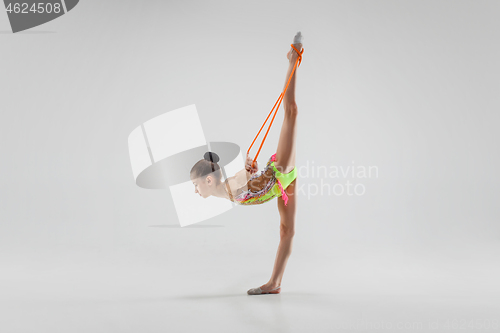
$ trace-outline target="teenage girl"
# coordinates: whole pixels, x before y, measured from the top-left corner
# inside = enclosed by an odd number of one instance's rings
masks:
[[[295,87],[297,67],[290,79],[296,61],[299,55],[292,47],[287,54],[289,65],[286,77],[285,86],[290,78],[287,90],[282,101],[285,113],[276,153],[269,159],[264,170],[259,173],[257,165],[252,167],[253,158],[247,156],[245,168],[232,177],[227,178],[224,182],[221,181],[222,175],[218,164],[219,156],[213,152],[205,153],[204,158],[195,164],[190,173],[191,179],[195,187],[195,192],[204,198],[214,196],[226,199],[240,205],[252,205],[265,203],[276,197],[280,218],[280,243],[278,249],[273,272],[269,281],[259,287],[250,289],[246,292],[251,295],[268,294],[277,294],[281,292],[281,283],[287,261],[291,253],[293,239],[295,231],[296,199],[295,195],[297,172],[295,165],[296,149],[296,125],[298,113],[298,109],[295,99]],[[302,53],[302,36],[299,31],[293,40],[293,46]]]

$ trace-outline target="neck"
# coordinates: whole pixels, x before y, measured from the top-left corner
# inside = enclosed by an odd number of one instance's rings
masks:
[[[212,195],[216,197],[229,199],[229,195],[226,190],[225,186],[225,182],[221,182],[215,189],[214,193]]]

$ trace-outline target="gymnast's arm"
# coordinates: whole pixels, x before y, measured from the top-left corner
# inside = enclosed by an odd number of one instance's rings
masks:
[[[253,159],[247,156],[247,158],[245,168],[236,173],[235,176],[231,177],[228,178],[228,182],[230,183],[230,187],[238,189],[245,186],[250,178],[252,177],[252,175],[258,171],[258,166],[256,161],[254,167],[255,168],[251,168],[251,164],[253,160]]]

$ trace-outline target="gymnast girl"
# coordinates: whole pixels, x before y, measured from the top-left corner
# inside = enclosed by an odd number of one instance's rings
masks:
[[[297,59],[302,60],[302,36],[299,31],[294,38],[293,45],[287,55],[289,63],[284,89],[285,93],[282,100],[284,107],[284,117],[276,153],[272,155],[263,171],[257,173],[258,167],[255,161],[247,155],[245,168],[232,177],[227,178],[224,182],[221,181],[222,175],[218,164],[219,156],[213,152],[205,153],[204,158],[196,163],[190,172],[190,176],[195,188],[195,192],[204,198],[211,196],[227,199],[239,205],[254,205],[268,202],[276,197],[280,218],[280,241],[272,274],[268,282],[256,288],[252,288],[247,291],[249,295],[272,294],[279,294],[281,290],[281,282],[288,259],[291,253],[293,239],[295,232],[296,198],[295,194],[297,173],[295,165],[296,153],[296,128],[298,109],[295,99],[296,68],[294,69]]]

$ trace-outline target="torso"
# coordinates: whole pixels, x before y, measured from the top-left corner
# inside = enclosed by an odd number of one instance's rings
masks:
[[[226,179],[225,182],[226,190],[229,195],[229,200],[240,205],[251,205],[264,203],[275,197],[277,193],[276,183],[276,179],[272,168],[267,168],[259,174],[256,174],[248,180],[248,182],[243,186],[236,189],[237,185],[230,179]]]
[[[235,188],[237,187],[230,179],[226,179],[225,182],[226,190],[230,196],[230,200],[233,201],[235,197],[241,194],[243,191],[247,190],[247,186],[246,184],[243,186],[239,188]],[[235,189],[235,191],[231,190],[234,189]],[[233,200],[231,200],[231,196],[232,198]]]
[[[269,201],[275,197],[285,195],[284,190],[292,180],[292,177],[296,177],[296,171],[288,176],[282,174],[274,167],[274,158],[276,155],[275,153],[269,160],[264,170],[259,173],[254,174],[243,186],[239,187],[238,183],[233,179],[229,178],[225,180],[226,190],[229,196],[229,200],[239,205],[250,205],[261,204]],[[286,183],[284,189],[280,181],[276,178],[278,173],[280,179]]]

